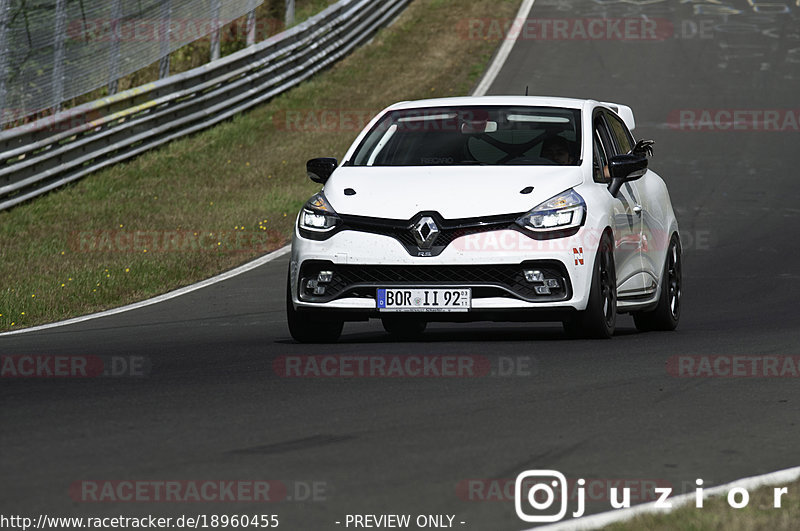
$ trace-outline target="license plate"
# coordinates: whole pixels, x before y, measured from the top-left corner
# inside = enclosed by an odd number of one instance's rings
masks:
[[[377,289],[377,306],[380,312],[466,312],[471,308],[471,289],[459,288],[417,288],[413,289],[399,288]]]

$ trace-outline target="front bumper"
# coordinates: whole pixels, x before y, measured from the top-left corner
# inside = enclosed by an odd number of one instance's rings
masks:
[[[342,231],[323,241],[307,240],[296,231],[293,240],[290,273],[292,301],[298,311],[312,311],[321,316],[330,313],[346,320],[357,320],[380,317],[376,302],[376,288],[413,287],[456,287],[471,288],[473,293],[472,308],[468,313],[427,313],[414,315],[432,321],[462,321],[491,320],[498,321],[559,320],[578,310],[585,309],[588,297],[594,253],[577,242],[583,241],[582,229],[567,239],[535,240],[516,230],[499,230],[455,239],[438,256],[424,257],[412,256],[400,242],[390,236],[354,231]],[[548,278],[559,278],[559,288],[546,295],[537,294],[534,288],[537,284],[525,281],[524,270],[539,269]],[[325,284],[325,293],[315,295],[307,282],[317,277],[320,271],[333,272],[333,279]]]

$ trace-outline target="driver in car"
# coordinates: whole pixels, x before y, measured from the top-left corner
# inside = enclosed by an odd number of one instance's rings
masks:
[[[575,163],[575,160],[569,148],[569,143],[564,137],[558,136],[551,136],[543,141],[541,151],[541,157],[548,159],[559,165],[571,165]]]

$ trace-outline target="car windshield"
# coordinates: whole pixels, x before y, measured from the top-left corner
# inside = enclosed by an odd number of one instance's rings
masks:
[[[354,166],[439,166],[462,165],[580,165],[580,110],[549,107],[501,106],[471,106],[467,107],[439,107],[399,110],[388,113],[368,133],[357,149],[350,163]]]

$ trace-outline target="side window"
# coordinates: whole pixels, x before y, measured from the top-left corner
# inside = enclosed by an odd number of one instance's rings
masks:
[[[615,115],[610,113],[606,114],[610,129],[616,143],[619,154],[627,154],[632,150],[634,143],[630,133],[622,120]]]
[[[606,126],[602,116],[598,116],[595,120],[594,125],[594,154],[593,171],[594,181],[600,183],[607,183],[611,181],[608,175],[608,156],[612,153],[608,134]]]

